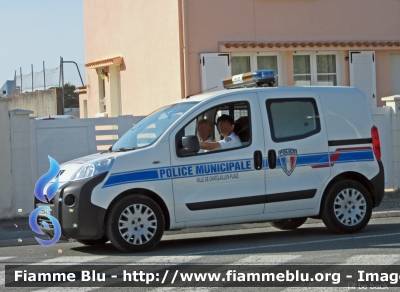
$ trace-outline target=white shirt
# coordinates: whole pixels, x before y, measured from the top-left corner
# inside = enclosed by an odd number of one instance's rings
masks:
[[[229,136],[220,141],[218,141],[220,144],[221,145],[221,149],[226,149],[230,148],[239,147],[241,146],[241,141],[239,137],[233,132],[229,135]]]
[[[200,149],[198,153],[203,153],[208,152],[211,150]],[[203,142],[214,142],[211,136],[205,141]]]

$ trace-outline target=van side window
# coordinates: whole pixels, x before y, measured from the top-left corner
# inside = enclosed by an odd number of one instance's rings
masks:
[[[312,98],[289,98],[285,99],[267,99],[266,104],[272,140],[275,142],[283,142],[302,139],[313,135],[321,131],[321,126],[317,106],[315,100]]]
[[[197,126],[198,122],[204,119],[211,121],[212,127],[211,137],[207,140],[215,142],[225,139],[220,134],[217,127],[217,120],[222,114],[232,117],[234,121],[234,132],[240,139],[240,146],[228,149],[226,149],[227,151],[248,146],[251,142],[250,106],[248,102],[242,102],[235,102],[223,104],[213,107],[202,113],[185,125],[177,134],[175,139],[176,143],[176,150],[177,156],[181,157],[192,156],[193,154],[185,155],[181,141],[183,136],[194,135],[199,136]],[[216,150],[202,151],[194,155],[205,155],[221,151],[223,149],[214,149]]]
[[[196,135],[196,125],[197,119],[195,119],[187,125],[184,130],[184,135],[187,136],[192,135]]]

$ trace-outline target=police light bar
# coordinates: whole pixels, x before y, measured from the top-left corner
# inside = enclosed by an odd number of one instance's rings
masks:
[[[249,72],[228,77],[223,80],[223,84],[224,88],[229,89],[249,87],[260,87],[273,86],[276,80],[276,72],[273,70],[258,70],[253,72]]]

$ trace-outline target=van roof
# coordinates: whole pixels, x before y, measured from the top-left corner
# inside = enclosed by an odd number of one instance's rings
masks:
[[[290,91],[295,90],[304,91],[308,91],[312,90],[318,92],[325,91],[323,92],[332,91],[336,91],[339,89],[347,90],[351,89],[359,91],[360,90],[354,87],[342,86],[282,86],[278,87],[265,87],[249,88],[231,89],[227,90],[227,89],[210,92],[198,94],[189,97],[176,102],[188,102],[195,101],[200,102],[204,100],[209,99],[215,96],[218,96],[222,94],[241,92],[251,91],[256,92],[269,90],[272,91]]]

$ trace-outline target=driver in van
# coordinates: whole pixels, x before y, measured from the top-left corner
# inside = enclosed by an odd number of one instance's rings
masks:
[[[213,125],[211,121],[207,119],[202,119],[197,122],[197,130],[200,141],[208,142],[212,142],[214,141],[212,137]],[[199,149],[201,150],[197,153],[202,153],[207,152],[210,150]]]
[[[232,148],[241,146],[241,141],[239,137],[233,132],[234,128],[234,119],[228,115],[224,114],[217,119],[217,127],[220,133],[224,138],[223,140],[216,142],[212,142],[200,141],[200,149],[209,150],[215,150]]]

